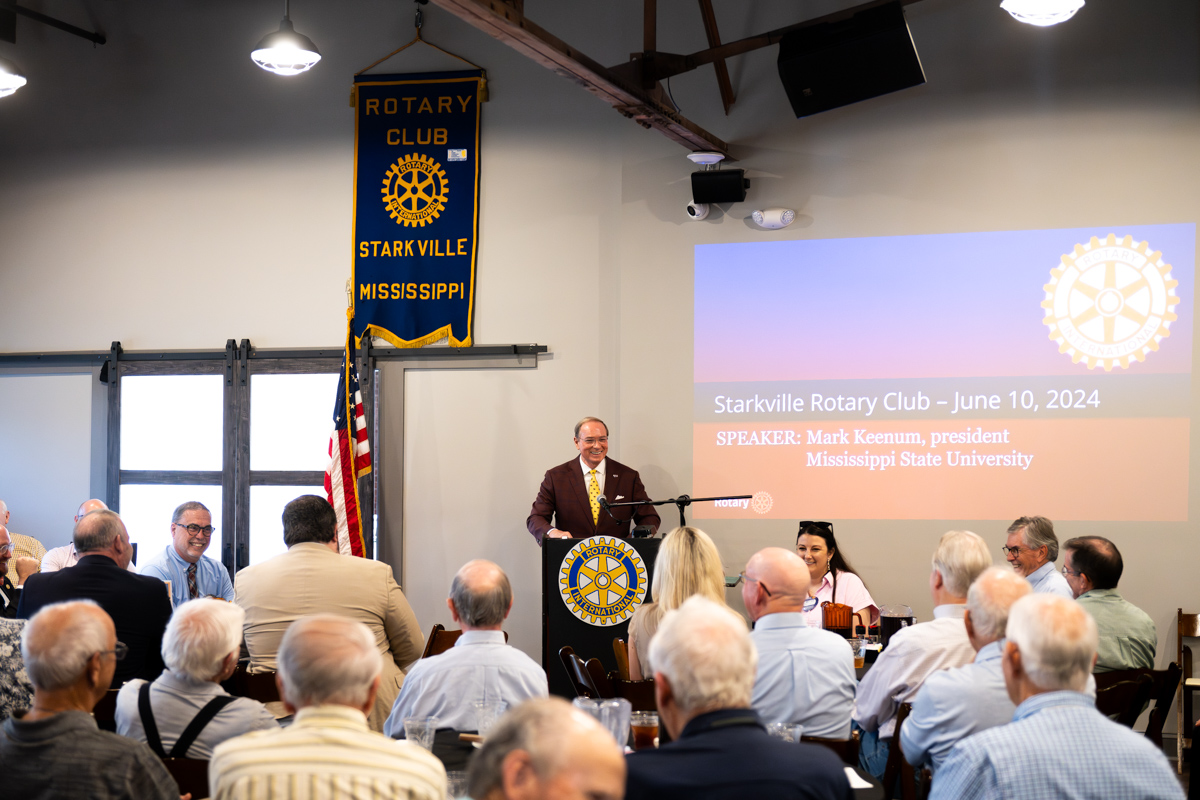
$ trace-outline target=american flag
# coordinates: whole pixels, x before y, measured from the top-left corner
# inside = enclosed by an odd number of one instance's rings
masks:
[[[351,322],[341,369],[333,417],[334,423],[328,450],[330,460],[326,470],[324,484],[327,496],[337,515],[337,536],[339,552],[345,555],[365,556],[362,533],[362,514],[358,494],[358,478],[371,472],[371,458],[357,371],[354,358],[353,326]]]

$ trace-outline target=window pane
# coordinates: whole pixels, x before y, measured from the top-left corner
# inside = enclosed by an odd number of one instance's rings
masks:
[[[328,446],[333,425],[332,418],[338,381],[338,374],[293,375],[251,375],[250,466],[251,470],[309,470],[324,471],[328,462]]]
[[[264,561],[287,550],[283,540],[282,511],[289,501],[304,495],[315,495],[325,498],[324,486],[250,486],[250,548],[249,559],[252,564]]]
[[[178,376],[134,376],[121,378],[121,468],[137,470],[222,470],[223,378],[218,375],[182,375]]]
[[[138,544],[138,564],[144,564],[153,555],[161,551],[171,544],[171,519],[176,506],[188,501],[199,501],[208,508],[212,516],[212,523],[216,528],[205,555],[221,562],[222,524],[221,486],[193,485],[177,486],[124,484],[120,487],[120,514],[132,541]]]

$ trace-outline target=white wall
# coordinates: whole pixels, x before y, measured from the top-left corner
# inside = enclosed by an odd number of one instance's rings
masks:
[[[753,183],[748,200],[696,224],[684,221],[688,171],[683,148],[626,120],[575,86],[433,8],[426,8],[426,36],[488,68],[493,100],[484,106],[481,241],[475,322],[478,343],[539,342],[553,351],[535,371],[411,372],[407,380],[405,523],[409,539],[405,581],[423,626],[446,620],[442,602],[453,569],[469,556],[494,557],[512,573],[519,598],[510,627],[514,643],[539,655],[538,557],[522,523],[544,469],[571,457],[570,425],[587,412],[610,420],[613,456],[640,468],[652,495],[691,491],[692,251],[700,243],[1197,221],[1200,215],[1198,8],[1185,0],[1137,4],[1091,3],[1068,25],[1044,30],[1016,24],[992,3],[926,0],[907,9],[929,84],[801,121],[793,119],[775,73],[773,48],[731,61],[737,104],[723,117],[709,67],[671,81],[683,113],[731,143]],[[346,102],[351,73],[410,37],[408,9],[379,1],[294,5],[296,27],[316,39],[326,58],[314,71],[287,82],[254,69],[245,53],[278,20],[270,4],[212,4],[191,8],[140,1],[97,7],[111,42],[101,49],[20,23],[20,46],[0,49],[23,66],[32,83],[0,107],[0,297],[12,298],[0,319],[0,350],[103,349],[114,339],[131,349],[221,346],[226,338],[250,337],[258,346],[331,346],[343,335],[343,284],[349,272],[352,117]],[[1200,551],[1190,524],[1125,525],[1062,522],[1060,537],[1096,532],[1115,540],[1126,555],[1125,595],[1149,611],[1160,628],[1160,664],[1174,657],[1173,609],[1198,605],[1193,578]],[[999,546],[1008,520],[839,521],[841,541],[880,602],[906,602],[928,617],[928,558],[941,531],[969,526]],[[640,3],[543,2],[526,3],[528,16],[600,61],[614,63],[640,47]],[[731,573],[760,545],[791,543],[790,523],[711,524]],[[717,4],[727,41],[795,20],[795,3]],[[660,3],[660,49],[684,52],[703,46],[694,3]],[[754,231],[745,219],[752,208],[769,204],[797,208],[799,221],[781,232]],[[447,62],[404,54],[393,69],[415,71]],[[176,55],[154,37],[189,30]]]

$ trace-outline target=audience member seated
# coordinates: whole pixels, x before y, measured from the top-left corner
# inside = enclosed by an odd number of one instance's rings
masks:
[[[10,578],[15,586],[19,589],[28,574],[34,574],[40,570],[40,563],[47,551],[43,544],[36,538],[14,532],[10,528],[9,533],[14,546],[13,553],[14,569],[10,570]],[[9,527],[10,512],[5,501],[0,500],[0,526]],[[22,565],[29,563],[25,559],[32,560],[33,564],[31,571]]]
[[[626,800],[700,800],[798,798],[849,798],[853,795],[840,760],[832,751],[817,745],[789,743],[768,735],[750,703],[757,657],[743,619],[728,608],[703,597],[693,597],[665,615],[650,646],[659,719],[674,740],[656,749],[644,749],[627,756]]]
[[[630,677],[634,680],[641,680],[651,677],[654,669],[649,660],[649,645],[665,612],[679,607],[688,597],[699,594],[721,604],[725,602],[724,572],[719,552],[711,538],[700,529],[685,526],[676,528],[664,536],[655,563],[652,584],[653,602],[641,604],[634,612],[628,628],[628,650]]]
[[[1051,520],[1040,516],[1018,518],[1009,527],[1006,545],[1002,548],[1009,563],[1017,573],[1027,578],[1036,593],[1052,593],[1068,598],[1073,596],[1070,586],[1054,566],[1060,548]]]
[[[40,572],[51,572],[74,566],[78,563],[80,556],[73,542],[66,545],[48,550],[42,559]],[[98,499],[90,499],[81,504],[73,520],[73,525],[77,525],[81,519],[89,513],[99,510],[108,510],[107,504]]]
[[[31,709],[6,719],[0,737],[0,796],[25,800],[60,800],[64,798],[87,798],[91,800],[179,800],[178,787],[158,758],[142,743],[99,729],[91,713],[97,701],[107,693],[117,663],[125,652],[109,616],[91,600],[47,605],[26,624],[22,641],[23,657],[35,691]]]
[[[532,699],[510,711],[497,722],[471,763],[468,782],[470,797],[479,800],[566,800],[570,798],[593,800],[621,800],[625,789],[625,762],[610,733],[592,717],[576,709],[560,698]]]
[[[20,638],[27,621],[0,619],[0,721],[9,717],[15,713],[29,708],[33,695],[33,688],[21,657]]]
[[[933,620],[902,629],[891,636],[889,643],[860,683],[852,719],[863,732],[860,756],[861,767],[878,778],[882,778],[899,705],[914,699],[925,679],[935,671],[970,663],[975,655],[963,621],[967,593],[971,584],[993,562],[986,544],[977,534],[967,531],[950,531],[943,535],[933,556],[929,585],[934,605]]]
[[[854,613],[855,624],[867,627],[879,623],[879,610],[862,580],[851,567],[838,545],[831,522],[805,521],[799,524],[796,547],[798,555],[807,564],[811,580],[805,611],[807,624],[815,629],[823,627],[823,604],[827,602],[849,605]]]
[[[211,514],[204,505],[196,501],[188,501],[177,507],[173,513],[171,527],[172,543],[159,553],[151,555],[139,570],[140,574],[152,576],[170,582],[173,605],[177,607],[190,600],[202,597],[215,597],[230,601],[234,601],[234,591],[229,572],[222,563],[204,555],[210,544],[215,530],[211,523]]]
[[[548,696],[547,676],[542,667],[521,651],[507,644],[501,628],[512,607],[513,593],[508,577],[495,563],[476,559],[464,565],[454,577],[447,602],[452,618],[463,630],[453,648],[442,654],[418,660],[410,669],[384,728],[384,733],[394,738],[404,737],[404,718],[436,716],[439,729],[478,730],[474,702],[503,701],[511,709],[527,699]]]
[[[250,733],[218,744],[210,763],[210,787],[214,800],[234,800],[333,797],[354,800],[401,797],[413,800],[442,800],[446,791],[446,772],[439,759],[417,745],[394,741],[369,729],[366,716],[375,708],[383,664],[375,635],[364,624],[338,615],[323,614],[295,620],[282,638],[278,653],[278,679],[284,704],[296,717],[291,727]]]
[[[381,731],[401,688],[405,669],[420,657],[425,641],[411,607],[394,579],[391,566],[383,562],[339,555],[337,548],[337,520],[333,508],[324,497],[309,495],[296,498],[285,507],[282,517],[284,540],[289,549],[284,553],[239,571],[235,583],[236,602],[247,611],[243,637],[251,659],[250,672],[276,671],[276,656],[287,626],[300,617],[320,613],[340,614],[365,624],[374,637],[378,651],[384,656],[382,679],[374,708],[368,714],[371,730]]]
[[[1012,722],[972,735],[955,746],[934,779],[931,800],[974,800],[978,798],[1020,798],[1024,800],[1056,800],[1060,798],[1104,798],[1108,800],[1143,800],[1151,798],[1182,800],[1184,792],[1164,754],[1149,739],[1104,717],[1094,706],[1093,700],[1083,692],[1096,659],[1098,636],[1095,621],[1077,602],[1050,594],[1032,594],[1017,601],[1010,610],[1002,661],[1007,692],[1017,708]]]
[[[963,666],[933,673],[925,680],[914,700],[912,711],[905,721],[900,732],[903,753],[906,760],[916,767],[928,766],[936,773],[954,745],[969,735],[1011,721],[1015,707],[1008,695],[1001,668],[1001,650],[1010,607],[1020,598],[1032,592],[1029,582],[1013,571],[994,566],[987,569],[977,578],[968,591],[964,623],[968,638],[976,653],[974,661]]]
[[[15,546],[10,534],[4,525],[0,524],[0,618],[11,619],[17,616],[22,585],[27,577],[35,572],[31,558],[14,559]],[[15,574],[18,567],[22,574]]]
[[[81,557],[77,566],[30,576],[22,592],[18,616],[27,619],[44,606],[65,600],[92,599],[111,617],[120,639],[128,648],[128,656],[117,665],[114,681],[118,687],[133,678],[156,679],[163,669],[161,653],[163,633],[171,614],[170,598],[162,581],[126,571],[133,553],[127,531],[120,517],[114,511],[102,510],[85,514],[74,527],[74,544]]]
[[[1157,642],[1157,628],[1149,615],[1123,598],[1116,589],[1123,571],[1123,560],[1119,551],[1111,541],[1102,537],[1089,536],[1070,539],[1064,543],[1064,576],[1079,604],[1091,614],[1097,625],[1099,634],[1098,656],[1094,672],[1101,672],[1136,668],[1153,669]]]
[[[201,599],[178,606],[167,626],[163,642],[163,657],[167,668],[152,684],[138,679],[127,683],[118,694],[115,716],[118,733],[148,744],[158,755],[208,760],[217,744],[250,731],[278,728],[274,718],[263,704],[249,698],[231,697],[219,684],[228,679],[237,667],[245,611],[233,604],[214,599]],[[209,718],[197,731],[190,730],[202,717]],[[183,732],[189,732],[188,741],[179,742]]]
[[[802,609],[808,595],[809,573],[807,566],[796,553],[780,548],[766,548],[751,557],[743,573],[742,597],[749,617],[756,624],[750,635],[758,654],[758,663],[751,704],[765,723],[783,722],[803,725],[805,735],[843,739],[849,736],[857,680],[851,650],[844,638],[834,633],[807,626]]]

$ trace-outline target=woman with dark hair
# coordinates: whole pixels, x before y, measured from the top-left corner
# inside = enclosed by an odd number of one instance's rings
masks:
[[[856,625],[870,626],[878,623],[879,610],[862,580],[851,567],[841,552],[836,541],[831,523],[819,521],[804,521],[799,523],[796,551],[809,567],[811,582],[809,589],[809,598],[804,607],[808,627],[823,628],[822,604],[828,601],[850,606],[856,618]]]

